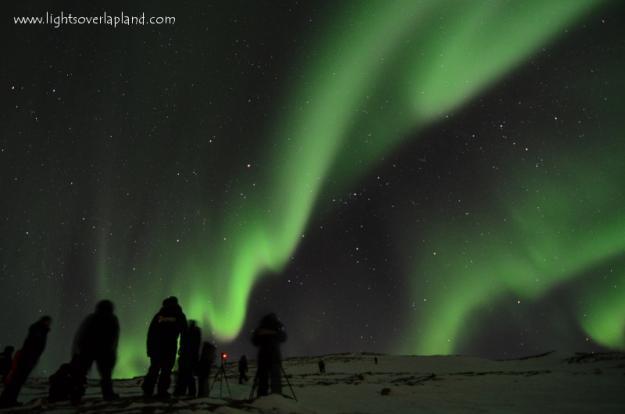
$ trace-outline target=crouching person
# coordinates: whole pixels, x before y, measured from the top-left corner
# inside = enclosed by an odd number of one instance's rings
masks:
[[[84,384],[80,384],[76,376],[70,363],[64,363],[54,374],[49,377],[49,392],[48,401],[53,403],[56,402],[66,401],[70,400],[75,393],[75,387],[84,387]]]

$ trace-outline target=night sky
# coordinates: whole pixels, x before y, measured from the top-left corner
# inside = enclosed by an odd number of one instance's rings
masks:
[[[204,333],[233,354],[253,353],[248,334],[265,312],[274,310],[287,326],[286,356],[355,351],[421,354],[459,353],[504,358],[552,350],[577,351],[625,348],[625,21],[625,3],[579,0],[476,1],[354,1],[350,2],[199,1],[107,3],[105,9],[78,1],[4,5],[0,161],[0,345],[21,344],[28,325],[44,313],[55,318],[40,368],[50,371],[69,358],[73,332],[99,299],[113,299],[122,325],[117,377],[142,374],[147,364],[144,342],[148,323],[165,296],[176,295],[188,317],[199,321]],[[76,15],[139,14],[176,17],[176,25],[139,27],[14,25],[12,16],[36,16],[62,10]]]

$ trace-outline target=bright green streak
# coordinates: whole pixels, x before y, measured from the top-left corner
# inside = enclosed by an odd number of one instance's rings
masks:
[[[173,293],[178,295],[189,316],[209,325],[219,338],[229,340],[238,334],[244,321],[248,298],[257,278],[267,272],[279,272],[294,252],[311,216],[315,204],[323,201],[322,192],[343,187],[393,149],[407,134],[461,105],[499,79],[543,45],[561,33],[562,28],[586,12],[594,2],[581,0],[502,2],[428,1],[406,1],[346,4],[326,33],[312,45],[312,50],[319,51],[312,60],[302,63],[300,80],[288,89],[294,92],[285,98],[287,112],[276,114],[276,128],[263,138],[271,144],[262,165],[269,169],[253,185],[249,180],[242,181],[233,194],[250,194],[246,199],[235,198],[221,210],[208,212],[209,222],[192,236],[192,242],[184,252],[177,255],[167,254],[167,259],[154,253],[142,259],[144,269],[158,269],[158,273],[169,275],[165,280],[148,280],[139,288],[152,299],[156,308],[161,298]],[[121,308],[122,319],[128,321],[122,341],[117,376],[135,375],[145,363],[143,333],[149,316]],[[113,296],[126,295],[122,289],[112,288]],[[155,250],[167,248],[156,243]],[[114,275],[114,270],[102,271]],[[432,340],[437,347],[440,341]]]

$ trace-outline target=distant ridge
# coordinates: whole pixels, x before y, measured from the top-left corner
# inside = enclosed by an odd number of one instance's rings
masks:
[[[494,360],[499,361],[517,361],[526,360],[545,357],[556,352],[555,350],[551,350],[540,354],[537,354],[526,356],[516,358],[496,359]]]

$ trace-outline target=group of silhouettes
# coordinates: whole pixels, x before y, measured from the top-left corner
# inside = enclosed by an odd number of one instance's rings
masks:
[[[142,383],[143,396],[152,398],[156,387],[156,397],[165,399],[170,397],[169,391],[172,373],[177,357],[178,361],[177,380],[174,389],[174,396],[209,397],[210,374],[216,355],[216,348],[211,342],[203,341],[201,331],[194,320],[188,321],[176,297],[165,298],[161,308],[152,319],[147,334],[147,355],[151,362]],[[99,373],[102,399],[113,400],[120,398],[113,390],[112,374],[116,363],[120,328],[113,304],[110,300],[102,300],[97,304],[94,312],[85,318],[75,335],[70,362],[63,364],[49,379],[49,402],[69,401],[78,405],[85,394],[87,383],[87,376],[94,362]],[[14,347],[7,346],[0,356],[0,373],[4,386],[0,399],[0,408],[18,405],[19,392],[36,365],[45,348],[52,320],[49,316],[44,316],[31,325],[23,345],[14,355]],[[255,383],[259,396],[282,392],[282,363],[280,344],[287,340],[284,327],[275,314],[271,313],[263,317],[252,335],[251,341],[258,349]],[[244,354],[238,362],[239,384],[247,383],[248,361]]]

